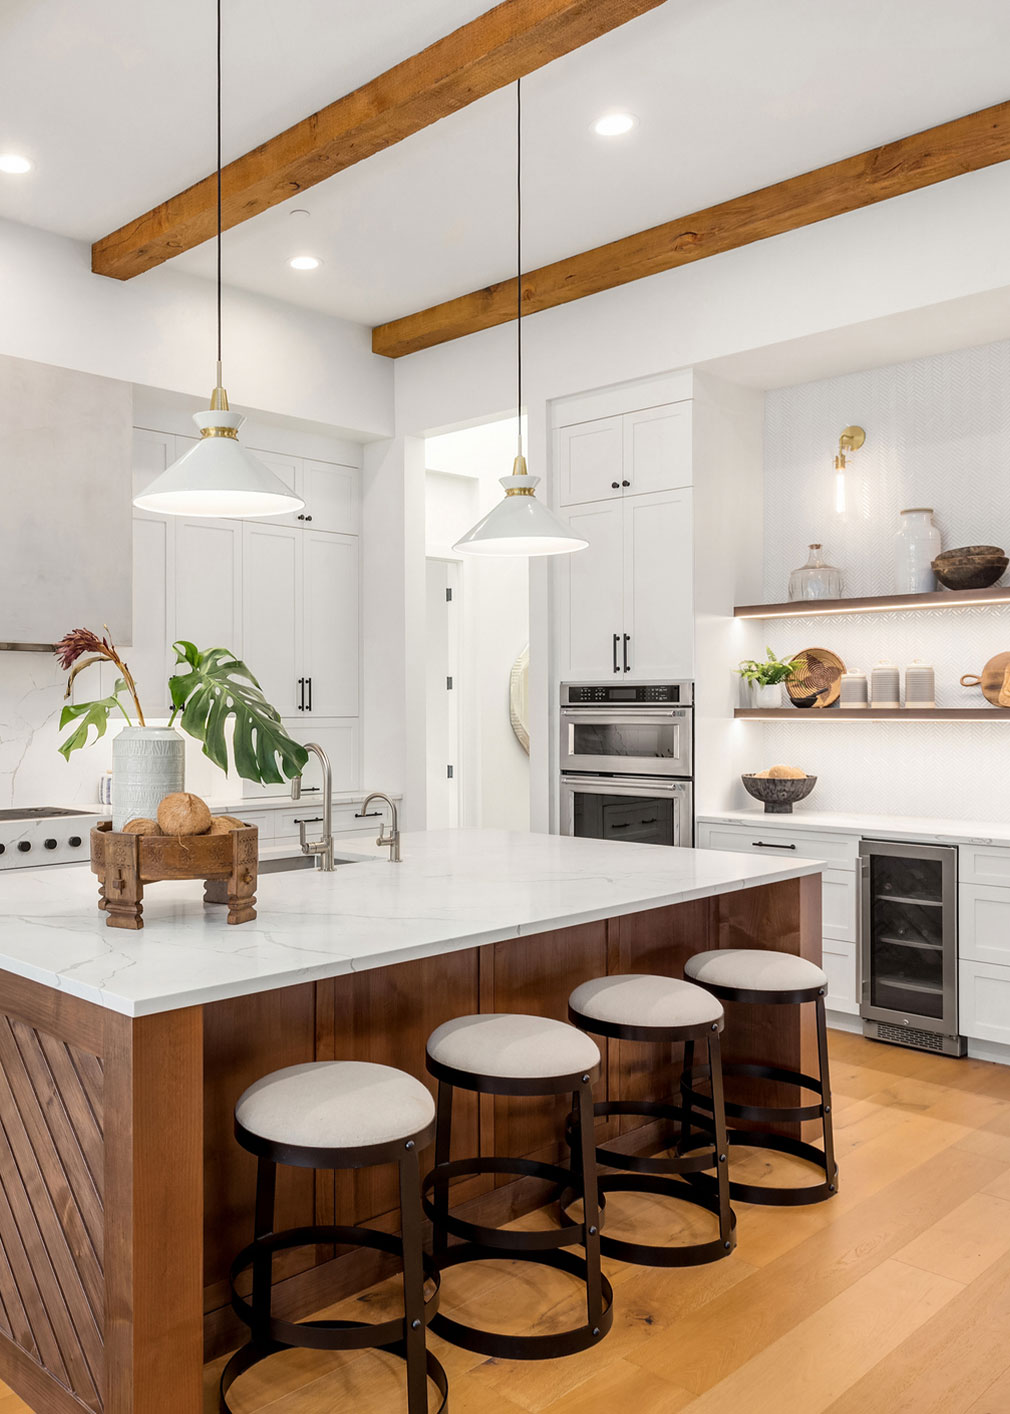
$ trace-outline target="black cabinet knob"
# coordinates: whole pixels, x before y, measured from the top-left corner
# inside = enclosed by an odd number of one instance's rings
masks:
[[[306,519],[305,515],[300,513],[297,517],[298,520],[303,521]]]
[[[629,480],[622,480],[621,484],[623,488],[628,488],[631,484]]]
[[[32,847],[31,842],[24,840],[18,843],[18,850],[21,852],[26,853],[30,851]]]
[[[0,856],[6,852],[6,845],[0,842]]]
[[[58,841],[54,838],[49,838],[44,841],[44,846],[46,850],[55,850],[58,846]]]
[[[311,522],[313,519],[312,515],[307,515],[303,518],[308,522]]]
[[[68,845],[72,848],[79,848],[82,843],[82,837],[74,835],[68,839]]]
[[[613,489],[619,489],[619,484],[616,480],[611,483]]]

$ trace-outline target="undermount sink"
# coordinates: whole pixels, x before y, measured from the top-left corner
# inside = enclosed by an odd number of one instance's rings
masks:
[[[258,865],[258,871],[260,875],[279,872],[287,872],[301,870],[312,870],[315,865],[315,856],[298,854],[297,855],[260,859]]]

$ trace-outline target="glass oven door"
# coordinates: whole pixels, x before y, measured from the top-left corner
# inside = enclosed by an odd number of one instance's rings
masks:
[[[646,778],[572,775],[561,777],[561,833],[576,837],[627,841],[673,846],[691,846],[693,839],[693,792],[690,782]]]
[[[562,771],[615,772],[639,775],[692,776],[692,717],[690,708],[617,709],[607,708],[563,708],[561,714],[560,767]]]

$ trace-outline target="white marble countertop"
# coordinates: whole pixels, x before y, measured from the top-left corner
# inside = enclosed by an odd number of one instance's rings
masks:
[[[781,828],[852,834],[864,837],[952,843],[1003,844],[1010,846],[1010,822],[955,820],[927,817],[913,817],[805,810],[800,805],[790,814],[768,814],[759,808],[749,808],[699,815],[697,823],[742,823],[767,829]]]
[[[380,857],[347,864],[328,874],[305,870],[261,875],[255,922],[227,926],[224,908],[203,905],[201,881],[150,884],[145,892],[143,931],[109,929],[97,906],[97,880],[85,866],[15,870],[0,877],[0,968],[127,1015],[137,1016],[253,993],[514,938],[821,872],[818,861],[758,859],[749,854],[597,841],[499,831],[460,830],[404,834],[402,864]]]

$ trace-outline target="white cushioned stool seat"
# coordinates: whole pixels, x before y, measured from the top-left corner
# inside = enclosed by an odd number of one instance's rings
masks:
[[[758,949],[719,949],[700,953],[691,958],[685,968],[686,976],[702,984],[754,991],[796,991],[828,986],[827,975],[820,967],[810,961],[788,953]]]
[[[511,1013],[495,1014],[490,1013],[456,1018],[437,1027],[428,1040],[427,1051],[432,1060],[448,1067],[490,1077],[508,1079],[546,1079],[588,1070],[600,1064],[601,1056],[596,1044],[586,1035],[568,1023],[543,1017]]]
[[[236,1120],[245,1129],[271,1142],[306,1148],[356,1148],[411,1138],[431,1123],[435,1113],[433,1097],[422,1082],[392,1067],[363,1062],[311,1062],[284,1068],[263,1077],[244,1092],[236,1104]]]
[[[582,984],[573,991],[568,1002],[572,1009],[587,1018],[622,1026],[669,1028],[715,1023],[723,1017],[723,1008],[718,1000],[702,988],[682,980],[655,975],[629,974],[596,978]]]

